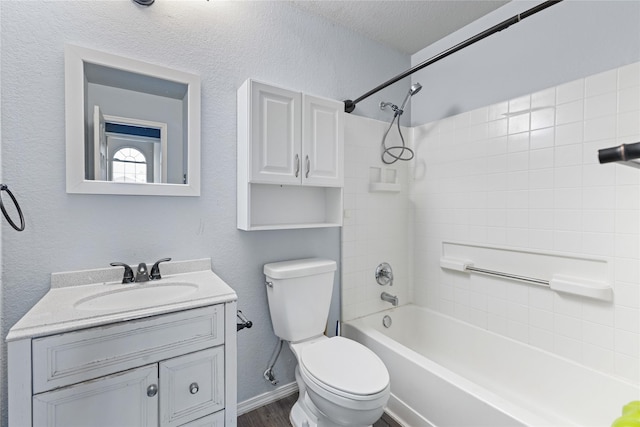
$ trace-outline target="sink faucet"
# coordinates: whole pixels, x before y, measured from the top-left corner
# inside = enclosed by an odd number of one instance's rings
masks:
[[[159,265],[161,262],[170,261],[172,258],[164,258],[155,262],[149,274],[146,262],[139,263],[135,276],[131,267],[125,263],[119,262],[113,262],[109,264],[112,266],[120,266],[124,267],[124,273],[122,283],[125,284],[135,282],[145,282],[151,280],[156,280],[161,279]]]
[[[138,266],[135,279],[135,282],[144,282],[149,281],[149,276],[146,264],[147,263],[141,262]]]
[[[393,306],[397,306],[398,304],[398,300],[397,296],[392,295],[386,292],[382,292],[381,297],[382,300],[385,301],[390,302]]]

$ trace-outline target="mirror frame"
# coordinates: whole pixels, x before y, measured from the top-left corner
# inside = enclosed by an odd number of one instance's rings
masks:
[[[65,44],[65,118],[66,136],[66,193],[97,194],[181,196],[200,196],[200,134],[201,130],[200,93],[200,77],[193,74],[70,44]],[[85,87],[84,62],[157,78],[187,85],[187,184],[157,183],[129,183],[89,180],[85,179],[85,116],[84,111]]]

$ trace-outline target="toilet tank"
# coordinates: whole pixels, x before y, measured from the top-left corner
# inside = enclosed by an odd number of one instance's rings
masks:
[[[264,268],[267,284],[267,293],[270,313],[275,334],[285,341],[296,342],[322,335],[325,331],[331,300],[336,263],[332,260],[317,258],[310,258],[265,264]]]

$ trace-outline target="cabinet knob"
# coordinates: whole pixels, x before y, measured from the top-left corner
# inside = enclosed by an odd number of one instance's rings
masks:
[[[153,397],[157,394],[158,390],[158,389],[157,385],[153,384],[147,387],[147,396],[149,397]]]
[[[193,382],[195,383],[190,384],[189,389],[189,390],[191,394],[195,394],[199,391],[199,387],[197,383]]]

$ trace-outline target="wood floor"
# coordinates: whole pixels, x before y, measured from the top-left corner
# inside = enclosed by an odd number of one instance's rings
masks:
[[[295,403],[298,397],[297,392],[280,400],[242,415],[238,417],[237,424],[238,427],[290,427],[289,417],[289,413],[292,407]],[[387,414],[383,414],[382,418],[373,425],[373,427],[402,427],[401,425],[390,418]]]

